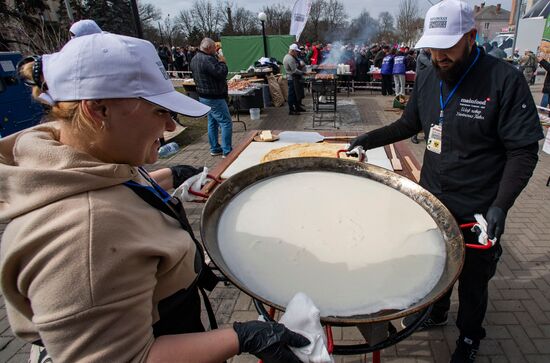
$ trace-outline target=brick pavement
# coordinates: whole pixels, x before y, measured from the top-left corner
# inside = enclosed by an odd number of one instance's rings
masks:
[[[482,342],[478,362],[550,362],[550,188],[545,187],[546,180],[550,174],[550,155],[540,153],[540,161],[530,182],[510,212],[507,221],[507,229],[502,241],[504,252],[495,277],[490,284],[490,299],[486,320],[487,338]],[[416,333],[408,339],[383,351],[382,358],[384,362],[447,362],[454,346],[458,331],[452,323],[445,327],[431,331]],[[398,113],[390,111],[392,99],[357,91],[350,98],[342,97],[340,130],[369,130],[391,122],[398,117]],[[251,298],[230,285],[220,284],[210,295],[220,326],[227,326],[235,320],[257,319]],[[298,117],[289,117],[285,108],[270,108],[262,112],[261,121],[252,121],[246,116],[242,117],[249,129],[271,129],[308,130],[312,128],[310,112]],[[8,325],[3,301],[0,297],[0,362],[25,362],[28,356],[29,345],[14,337]],[[171,158],[160,161],[151,168],[180,164],[203,165],[212,167],[222,159],[209,156],[207,136],[205,135],[191,145],[183,146],[181,151]],[[337,344],[352,344],[361,342],[362,338],[355,328],[334,328],[334,337]],[[201,204],[185,203],[191,224],[199,236]],[[335,361],[348,363],[371,362],[371,356],[337,357]],[[234,144],[238,142],[246,135],[241,124],[234,124]],[[233,358],[231,363],[258,362],[254,357],[244,355]],[[414,153],[420,161],[424,146],[409,143]],[[455,287],[451,309],[451,321],[456,318],[457,304]],[[535,100],[540,100],[540,86],[536,86],[534,93]],[[0,222],[0,234],[5,225]],[[330,129],[328,122],[323,128]]]

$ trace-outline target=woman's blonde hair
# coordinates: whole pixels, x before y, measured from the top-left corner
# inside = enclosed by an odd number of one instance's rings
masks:
[[[52,105],[48,104],[51,108],[45,117],[46,121],[61,121],[69,124],[74,127],[79,131],[86,133],[97,133],[98,129],[89,115],[85,112],[84,107],[81,101],[60,101]],[[32,61],[21,66],[19,73],[20,76],[25,79],[31,81],[33,80],[33,67],[35,62]],[[39,96],[43,91],[37,84],[32,87],[32,92],[33,98],[42,103],[47,104]],[[44,82],[43,75],[41,75],[42,82]]]

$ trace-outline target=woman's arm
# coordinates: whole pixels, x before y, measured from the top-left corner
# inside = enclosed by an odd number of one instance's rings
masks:
[[[156,339],[151,348],[146,363],[167,362],[219,363],[239,353],[239,343],[237,335],[233,329],[228,328],[199,333],[183,334],[162,336]]]
[[[173,188],[173,177],[172,170],[169,168],[163,168],[161,169],[150,172],[149,171],[149,175],[155,180],[155,182],[165,190],[169,190]]]

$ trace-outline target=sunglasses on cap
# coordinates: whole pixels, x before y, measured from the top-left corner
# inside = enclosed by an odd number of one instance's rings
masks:
[[[16,67],[18,76],[22,81],[26,85],[31,87],[36,86],[42,90],[48,90],[47,85],[41,80],[42,68],[42,57],[37,55],[32,55],[34,56],[29,56],[24,58],[17,63]],[[21,76],[21,68],[30,62],[34,62],[32,72],[32,80]]]

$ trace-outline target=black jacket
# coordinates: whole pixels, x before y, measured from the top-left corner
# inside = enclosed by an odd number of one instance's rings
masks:
[[[490,206],[496,206],[507,211],[526,184],[536,164],[539,140],[544,137],[533,98],[523,75],[511,65],[494,57],[488,56],[480,49],[479,60],[457,89],[444,111],[441,154],[425,150],[420,184],[443,202],[460,222],[471,221],[475,213],[485,214]],[[423,130],[429,136],[432,124],[438,123],[440,112],[440,81],[433,66],[418,73],[413,92],[401,118],[392,124],[368,133],[368,149],[405,139]],[[443,82],[443,99],[447,97],[454,86]],[[465,64],[472,64],[475,51]]]
[[[209,55],[201,51],[199,51],[193,58],[190,65],[193,78],[195,82],[199,96],[204,98],[213,99],[224,99],[227,97],[228,91],[226,78],[228,73],[228,69],[226,64],[217,60],[213,55]]]
[[[547,94],[550,93],[550,64],[548,61],[544,60],[543,60],[538,63],[545,69],[546,73],[544,84],[542,92]]]

